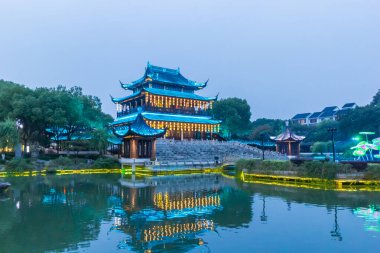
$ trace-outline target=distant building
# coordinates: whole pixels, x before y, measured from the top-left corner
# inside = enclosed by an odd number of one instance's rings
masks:
[[[306,125],[312,125],[317,124],[325,120],[337,120],[348,113],[351,110],[356,108],[358,104],[354,103],[345,103],[341,109],[337,106],[331,106],[325,107],[322,111],[318,112],[310,113],[301,113],[297,114],[290,119],[291,122],[295,124]]]

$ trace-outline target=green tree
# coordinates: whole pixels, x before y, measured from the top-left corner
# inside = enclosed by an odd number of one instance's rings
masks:
[[[233,98],[222,99],[214,103],[213,110],[214,117],[217,119],[222,120],[222,127],[226,128],[231,133],[232,137],[242,136],[244,134],[250,129],[250,121],[251,113],[249,105],[245,99],[240,99],[235,97]]]
[[[15,122],[9,119],[5,120],[7,121],[1,122],[0,123],[0,149],[5,150],[5,148],[9,148],[14,149],[17,144],[19,140],[18,135],[18,131]]]
[[[108,140],[110,137],[110,135],[106,128],[99,128],[98,129],[94,129],[92,132],[92,138],[90,142],[90,146],[94,149],[98,151],[101,155],[105,153],[108,145]]]
[[[315,142],[311,147],[311,149],[312,153],[316,154],[320,154],[322,155],[324,153],[328,152],[328,148],[329,142]]]
[[[251,136],[249,136],[253,139],[259,139],[261,135],[262,134],[273,136],[280,134],[283,130],[285,126],[285,122],[283,120],[275,119],[271,119],[261,118],[256,120],[251,123]]]
[[[343,117],[339,122],[339,128],[343,134],[344,139],[350,139],[359,132],[364,131],[372,131],[379,135],[380,131],[380,110],[377,106],[373,106],[369,105],[367,106],[358,108],[353,110]]]
[[[33,90],[21,85],[6,81],[0,80],[0,122],[8,118],[14,121],[19,120],[23,126],[22,131],[20,133],[21,140],[25,147],[28,145],[34,146],[47,145],[52,137],[58,142],[63,135],[70,141],[74,135],[97,128],[104,128],[113,120],[111,116],[102,112],[100,99],[94,96],[88,95],[83,95],[81,87],[73,87],[68,89],[62,85],[55,88],[38,88]]]
[[[380,106],[380,88],[373,98],[372,103],[371,101],[370,106]]]

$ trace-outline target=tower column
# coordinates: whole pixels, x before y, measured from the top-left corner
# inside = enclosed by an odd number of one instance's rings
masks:
[[[154,139],[152,140],[151,149],[151,159],[152,161],[156,160],[156,139]]]
[[[137,155],[137,140],[135,139],[131,139],[130,142],[130,158],[138,158]]]

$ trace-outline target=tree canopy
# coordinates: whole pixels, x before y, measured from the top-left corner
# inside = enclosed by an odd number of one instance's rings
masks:
[[[232,136],[240,136],[245,133],[250,129],[250,122],[251,114],[250,107],[246,100],[234,97],[232,98],[222,99],[214,103],[213,110],[214,117],[218,119],[222,120],[222,127],[226,128],[230,132]]]
[[[31,89],[21,85],[11,82],[0,80],[0,123],[8,119],[14,122],[19,121],[23,126],[20,132],[22,140],[24,144],[34,144],[43,145],[48,144],[52,134],[57,137],[65,133],[69,141],[74,134],[82,131],[105,127],[112,121],[112,117],[102,112],[100,99],[90,95],[85,95],[80,87],[67,88],[63,86],[59,86],[55,88],[41,88]]]

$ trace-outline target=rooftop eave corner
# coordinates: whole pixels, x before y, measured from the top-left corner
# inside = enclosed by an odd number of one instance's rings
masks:
[[[206,87],[209,81],[209,78],[208,80],[202,83],[196,83],[196,85],[198,89],[202,89]]]
[[[219,91],[217,94],[213,99],[215,101],[217,101],[219,97]]]
[[[109,95],[111,99],[112,102],[116,104],[117,104],[117,100],[111,95]]]
[[[128,135],[130,131],[130,127],[129,126],[127,130],[126,131],[125,129],[123,133],[118,133],[118,130],[114,128],[116,127],[112,127],[112,131],[114,135],[120,138],[122,138],[127,135]]]
[[[132,86],[130,84],[126,84],[119,80],[119,82],[122,88],[126,90],[130,90],[130,86]]]

